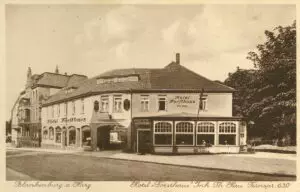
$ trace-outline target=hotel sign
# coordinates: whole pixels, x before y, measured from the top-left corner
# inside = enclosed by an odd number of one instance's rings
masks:
[[[61,123],[76,122],[86,122],[86,118],[77,118],[74,117],[70,118],[61,118],[60,124]],[[59,122],[59,120],[57,119],[51,119],[47,121],[47,123],[52,124],[60,123]]]
[[[171,98],[169,102],[171,104],[173,104],[180,108],[185,108],[189,106],[190,105],[195,105],[196,103],[196,99],[191,96],[176,96],[172,98]]]

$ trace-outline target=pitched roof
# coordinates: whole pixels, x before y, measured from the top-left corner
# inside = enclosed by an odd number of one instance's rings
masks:
[[[66,94],[66,89],[70,88],[70,86],[64,88],[57,93],[51,96],[44,104],[45,105],[57,102],[62,100],[66,100],[84,96],[91,95],[99,93],[112,92],[127,92],[132,91],[141,92],[162,91],[166,92],[171,91],[179,92],[190,91],[200,92],[203,88],[207,92],[233,92],[235,89],[210,80],[190,70],[179,64],[173,62],[163,68],[158,69],[142,68],[117,69],[105,72],[97,76],[80,82],[75,90]],[[139,79],[138,81],[113,82],[97,84],[97,79],[102,78],[123,77],[133,75],[138,75]]]
[[[69,76],[69,75],[58,74],[56,73],[45,72],[39,76],[33,86],[47,86],[52,87],[61,88],[71,85],[69,86],[73,86],[86,79],[87,79],[87,77],[83,75],[74,74]]]

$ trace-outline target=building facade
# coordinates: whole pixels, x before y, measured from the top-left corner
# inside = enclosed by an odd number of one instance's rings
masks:
[[[31,68],[28,68],[27,77],[27,81],[25,87],[25,89],[21,92],[12,109],[11,115],[12,123],[12,144],[19,147],[25,146],[36,147],[40,147],[41,139],[41,107],[42,103],[46,101],[50,97],[56,93],[61,89],[66,86],[70,86],[88,78],[82,75],[73,74],[73,75],[60,74],[57,67],[55,73],[46,72],[41,74],[36,74],[32,75]]]
[[[236,153],[240,152],[240,147],[246,144],[246,124],[243,117],[232,117],[232,95],[234,89],[210,80],[186,68],[180,64],[180,57],[177,53],[176,60],[163,68],[155,69],[120,69],[109,71],[80,83],[76,86],[67,86],[60,90],[42,104],[42,147],[75,149],[100,150],[110,149],[114,144],[119,143],[122,147],[135,152],[147,151],[157,153],[217,153],[221,152]]]

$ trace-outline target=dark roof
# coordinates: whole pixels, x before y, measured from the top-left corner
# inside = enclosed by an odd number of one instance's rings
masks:
[[[78,85],[78,88],[67,94],[65,90],[69,88],[67,87],[64,88],[57,93],[51,96],[44,104],[45,105],[57,102],[63,100],[67,100],[100,93],[111,92],[149,92],[153,91],[158,92],[167,92],[171,91],[176,92],[200,92],[203,88],[205,92],[233,92],[234,89],[225,85],[212,81],[188,69],[183,66],[173,62],[163,68],[159,69],[141,68],[119,69],[108,71],[97,76],[80,82]],[[97,84],[97,79],[101,78],[105,78],[123,76],[129,76],[132,75],[139,75],[139,81],[114,82],[108,83]]]
[[[62,88],[68,86],[73,86],[86,79],[87,79],[87,77],[83,75],[74,74],[69,76],[69,75],[58,74],[56,73],[45,72],[39,76],[33,85],[34,87],[39,86],[45,86],[49,87]]]

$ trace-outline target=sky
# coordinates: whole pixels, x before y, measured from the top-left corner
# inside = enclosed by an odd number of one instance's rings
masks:
[[[231,5],[204,4],[200,5],[6,5],[6,119],[10,119],[10,111],[20,92],[25,88],[27,68],[31,67],[33,74],[40,74],[46,71],[53,72],[57,65],[61,73],[76,74],[83,74],[91,77],[116,68],[162,68],[175,59],[175,53],[180,53],[182,65],[212,80],[224,81],[230,72],[234,72],[238,66],[245,69],[253,68],[253,64],[246,59],[248,51],[256,51],[256,45],[265,41],[264,30],[272,30],[279,25],[285,26],[291,24],[296,18],[296,8],[292,5]]]

